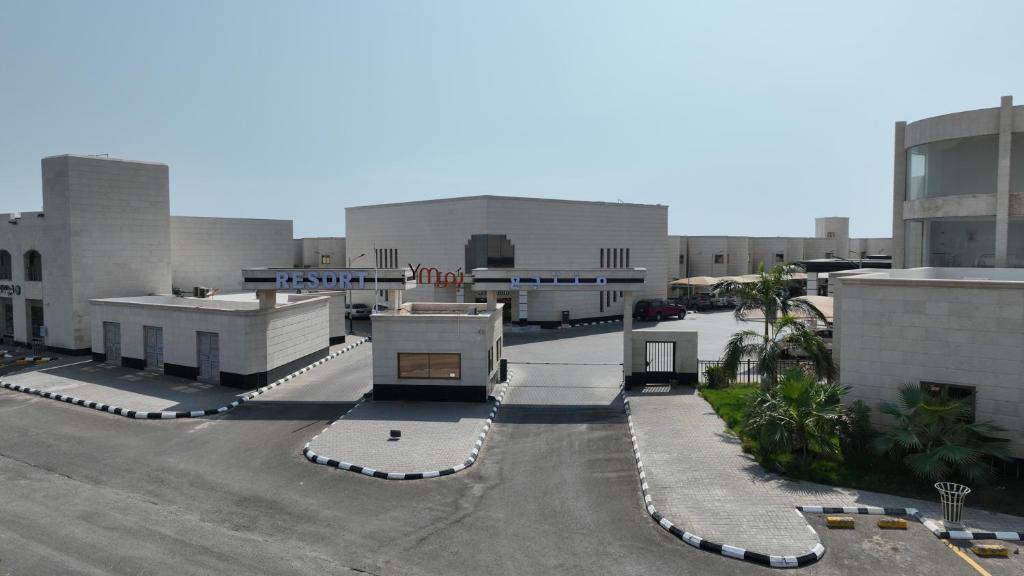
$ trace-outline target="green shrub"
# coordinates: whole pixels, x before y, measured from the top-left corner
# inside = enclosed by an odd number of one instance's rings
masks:
[[[785,373],[776,387],[759,391],[753,395],[742,427],[760,446],[764,457],[789,454],[799,459],[798,464],[803,468],[808,468],[816,457],[837,458],[841,455],[840,437],[846,425],[846,409],[841,403],[841,399],[848,389],[831,382],[818,380],[816,376],[795,368]]]
[[[725,367],[721,365],[714,364],[706,367],[704,373],[704,381],[707,387],[714,389],[720,389],[729,386],[729,378],[728,373]]]
[[[846,460],[862,462],[870,458],[872,452],[871,447],[877,434],[870,422],[871,409],[864,401],[857,400],[848,409],[848,422],[844,429],[842,439],[843,455]]]
[[[1006,431],[990,422],[973,422],[969,404],[929,395],[913,384],[907,384],[900,389],[900,403],[882,403],[878,410],[895,418],[895,426],[874,440],[874,446],[879,452],[886,453],[902,463],[920,478],[930,480],[969,480],[984,481],[992,476],[989,458],[1009,459],[1008,440],[994,436]]]

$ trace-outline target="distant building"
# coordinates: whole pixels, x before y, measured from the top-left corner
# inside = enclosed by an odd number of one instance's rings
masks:
[[[829,258],[856,260],[872,256],[891,254],[891,240],[887,238],[849,238],[849,219],[845,217],[815,218],[815,235],[811,237],[686,236],[669,236],[670,254],[676,256],[675,261],[669,263],[671,277],[678,278],[701,276],[721,277],[754,273],[763,264],[767,270],[777,264],[786,264],[805,260]]]

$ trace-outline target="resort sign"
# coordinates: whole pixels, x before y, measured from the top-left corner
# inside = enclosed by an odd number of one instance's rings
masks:
[[[641,289],[645,284],[646,270],[642,268],[590,268],[568,269],[530,269],[526,268],[506,269],[495,268],[491,269],[478,268],[473,270],[471,274],[472,287],[475,292],[488,291],[590,291],[612,290],[623,291]]]
[[[250,290],[324,290],[328,291],[349,290],[404,290],[415,286],[415,278],[409,270],[402,269],[342,268],[259,268],[243,270],[243,289]]]
[[[432,284],[438,288],[447,288],[452,285],[457,289],[462,289],[465,279],[465,275],[460,267],[456,272],[448,271],[442,273],[438,268],[432,267],[425,267],[421,263],[414,266],[410,262],[408,266],[413,275],[416,280],[418,285],[427,285]]]

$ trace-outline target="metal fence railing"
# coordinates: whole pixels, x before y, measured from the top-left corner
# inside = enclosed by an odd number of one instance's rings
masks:
[[[737,384],[759,384],[761,381],[761,374],[757,362],[749,359],[740,362],[737,371],[736,378],[732,381]],[[807,368],[812,366],[808,363],[793,359],[795,360],[783,360],[778,363],[778,370],[780,375],[793,368],[803,367]],[[698,360],[698,367],[699,380],[703,383],[706,381],[705,376],[705,370],[711,366],[719,366],[724,363],[720,360]]]

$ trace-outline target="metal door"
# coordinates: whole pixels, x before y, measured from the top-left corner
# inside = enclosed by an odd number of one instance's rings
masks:
[[[197,351],[198,369],[197,380],[209,383],[219,383],[219,335],[216,333],[204,332],[197,332]]]
[[[653,341],[646,342],[646,382],[667,383],[674,374],[675,358],[675,342]]]
[[[164,366],[163,355],[163,348],[162,327],[144,326],[145,358],[145,366],[147,370],[154,371],[163,371]]]
[[[105,363],[120,366],[121,364],[121,337],[120,324],[115,322],[103,322],[103,333],[104,341]]]

